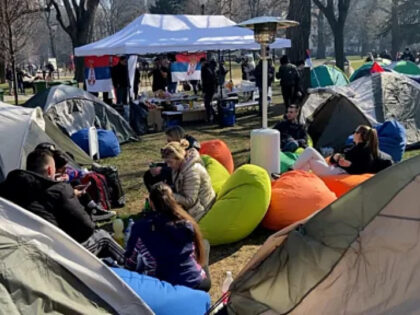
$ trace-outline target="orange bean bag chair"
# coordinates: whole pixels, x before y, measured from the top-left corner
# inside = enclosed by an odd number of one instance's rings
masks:
[[[279,230],[289,225],[307,217],[316,211],[324,208],[336,199],[336,195],[329,189],[319,177],[312,173],[298,170],[294,170],[283,174],[281,177],[272,183],[272,189],[271,202],[267,213],[262,223],[263,227],[273,230]]]
[[[221,140],[216,139],[216,140],[203,141],[201,144],[200,154],[205,154],[215,159],[220,163],[227,169],[230,174],[232,174],[234,170],[234,163],[232,155],[226,143]]]
[[[344,174],[342,175],[336,175],[326,176],[320,177],[329,189],[335,193],[338,199],[339,198],[350,190],[373,176],[375,174],[368,174],[352,175]]]

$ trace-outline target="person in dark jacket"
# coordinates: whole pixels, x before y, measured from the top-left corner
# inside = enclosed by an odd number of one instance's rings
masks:
[[[150,191],[151,187],[155,184],[159,182],[163,182],[172,187],[172,171],[170,167],[164,162],[158,163],[151,163],[150,169],[146,171],[143,178],[146,188]],[[185,133],[185,130],[180,126],[173,126],[166,129],[165,131],[167,143],[174,141],[179,142],[183,139],[185,139],[189,142],[189,146],[187,150],[193,149],[200,150],[200,144],[198,140],[191,136]]]
[[[291,63],[286,55],[283,55],[280,60],[281,65],[276,75],[277,79],[280,79],[280,84],[285,105],[286,109],[292,104],[296,104],[296,98],[299,86],[299,82],[300,78],[297,68]]]
[[[194,219],[176,202],[170,187],[162,183],[158,183],[152,187],[149,198],[152,211],[145,217],[136,222],[132,228],[125,255],[126,259],[125,264],[126,268],[140,273],[149,275],[168,282],[174,285],[183,285],[195,289],[206,291],[210,289],[211,285],[206,264],[206,255],[200,229]]]
[[[46,150],[35,150],[28,155],[27,160],[27,170],[15,170],[9,173],[5,181],[0,184],[0,196],[13,202],[31,212],[39,216],[61,229],[71,237],[97,256],[103,258],[110,257],[120,263],[124,263],[124,251],[112,238],[105,230],[95,230],[95,225],[86,209],[81,205],[78,199],[78,194],[84,194],[83,190],[77,193],[69,183],[55,181],[56,170],[53,156],[51,152]]]
[[[249,57],[247,56],[245,56],[243,61],[241,65],[242,75],[242,80],[255,81],[255,78],[254,73],[255,69],[253,65],[249,62]]]
[[[201,80],[204,102],[204,104],[206,109],[207,121],[213,122],[215,118],[215,112],[212,105],[213,96],[217,89],[217,78],[214,64],[218,64],[210,62],[207,62],[205,58],[201,58],[200,62],[201,64]]]
[[[299,170],[312,170],[316,175],[321,176],[344,174],[358,174],[369,173],[373,171],[375,166],[374,164],[377,159],[379,154],[377,131],[368,126],[362,125],[355,130],[353,140],[354,144],[349,148],[345,149],[343,153],[334,153],[330,159],[330,165],[325,161],[324,157],[311,147],[306,148],[295,163],[292,169]]]
[[[286,118],[277,123],[273,128],[280,132],[281,141],[280,145],[282,151],[287,152],[295,152],[299,147],[306,148],[307,146],[307,134],[304,125],[300,124],[297,119],[298,115],[298,109],[296,105],[291,105],[287,110],[286,115],[285,113]]]
[[[169,69],[162,64],[162,60],[160,57],[156,57],[154,61],[154,67],[148,74],[149,77],[152,76],[152,91],[155,92],[161,90],[165,91],[168,85],[169,73]]]
[[[128,104],[128,93],[130,86],[129,80],[129,76],[127,64],[127,56],[121,56],[119,60],[118,64],[111,69],[111,74],[113,85],[116,91],[117,103],[123,105]]]
[[[262,60],[260,60],[256,67],[254,72],[255,76],[255,81],[259,91],[259,113],[261,116],[262,112],[262,84],[263,86],[262,80],[263,76],[262,71]],[[273,81],[274,81],[274,74],[275,70],[272,64],[272,60],[270,58],[268,61],[268,65],[267,70],[268,68],[267,77],[267,98],[268,96],[268,91],[271,86]]]

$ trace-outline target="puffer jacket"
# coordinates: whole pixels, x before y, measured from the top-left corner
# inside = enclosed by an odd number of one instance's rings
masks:
[[[186,211],[198,221],[209,209],[212,205],[215,198],[215,193],[212,187],[210,177],[202,163],[200,156],[197,150],[191,148],[187,153],[185,160],[178,171],[172,171],[172,178],[174,185],[175,191],[174,195],[177,202],[183,206]]]
[[[0,184],[0,196],[9,200],[50,222],[61,229],[78,242],[81,243],[87,240],[93,233],[95,226],[90,217],[74,194],[74,190],[70,184],[62,182],[57,182],[32,172],[23,170],[15,170],[9,173],[5,181]]]

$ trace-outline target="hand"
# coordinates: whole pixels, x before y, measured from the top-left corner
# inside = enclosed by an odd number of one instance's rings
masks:
[[[59,182],[68,182],[69,180],[69,176],[66,174],[55,174],[55,180]]]
[[[74,189],[74,193],[75,197],[79,198],[84,194],[87,192],[84,190],[82,190]]]
[[[338,165],[342,167],[350,167],[352,163],[344,158],[344,157],[340,158],[338,161]]]
[[[156,176],[160,174],[162,169],[163,168],[159,166],[157,167],[151,167],[150,169],[150,173],[153,175],[151,176]]]
[[[339,153],[336,153],[333,155],[333,159],[338,162],[342,157],[343,156]]]

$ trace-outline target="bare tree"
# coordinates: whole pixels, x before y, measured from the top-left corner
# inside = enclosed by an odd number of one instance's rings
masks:
[[[37,2],[26,0],[0,0],[0,33],[2,34],[0,37],[0,51],[2,51],[2,55],[0,55],[3,59],[10,62],[12,69],[14,80],[14,86],[15,104],[18,105],[17,71],[16,73],[16,53],[24,48],[31,33],[31,15],[41,10]]]
[[[316,58],[319,59],[323,59],[326,57],[326,53],[325,32],[325,28],[324,17],[323,13],[319,11],[317,15],[317,51]]]
[[[80,1],[72,0],[50,0],[49,6],[53,6],[56,12],[56,16],[57,20],[66,33],[70,36],[72,42],[73,48],[87,44],[89,42],[90,34],[94,20],[95,14],[99,4],[99,0],[78,0]],[[75,77],[78,82],[83,82],[84,77],[83,72],[83,58],[79,58],[75,58],[76,64],[76,70]],[[62,14],[62,10],[66,15],[66,20]],[[60,5],[61,2],[64,6],[64,10]]]
[[[304,60],[305,55],[305,51],[309,48],[309,38],[311,27],[311,0],[294,0],[290,1],[288,14],[286,19],[298,21],[301,24],[297,27],[289,28],[286,33],[287,37],[291,39],[291,47],[288,51],[289,56],[292,62],[296,63],[301,60]]]
[[[326,5],[324,0],[313,0],[314,2],[324,14],[327,20],[330,25],[334,35],[334,44],[336,61],[336,65],[344,71],[344,62],[345,58],[344,53],[344,28],[350,5],[351,0],[326,0]]]

